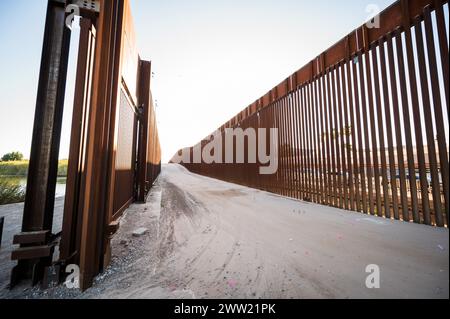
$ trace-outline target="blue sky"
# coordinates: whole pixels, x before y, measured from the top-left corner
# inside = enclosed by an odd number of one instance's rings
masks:
[[[281,0],[275,1],[175,1],[131,0],[137,35],[138,45],[141,57],[152,61],[155,74],[152,85],[153,95],[158,104],[157,111],[164,161],[168,160],[179,148],[193,145],[300,67],[367,20],[367,4],[377,4],[382,10],[394,0],[300,1]],[[30,150],[46,7],[46,0],[26,0],[0,1],[0,42],[2,46],[0,53],[0,154],[12,151],[22,151],[28,158]],[[60,158],[67,158],[70,135],[71,95],[73,87],[69,82]]]

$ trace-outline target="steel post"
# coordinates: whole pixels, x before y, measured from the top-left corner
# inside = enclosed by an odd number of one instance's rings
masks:
[[[29,168],[25,203],[22,228],[22,237],[31,232],[52,230],[59,150],[61,132],[70,40],[70,30],[65,27],[65,12],[66,0],[49,0],[48,3],[38,89],[34,125]],[[18,264],[13,271],[11,281],[12,286],[22,279],[32,277],[34,285],[39,281],[43,272],[43,267],[51,262],[52,255],[31,259],[19,259]],[[20,249],[24,249],[35,244],[22,244]],[[48,237],[44,243],[49,246]]]

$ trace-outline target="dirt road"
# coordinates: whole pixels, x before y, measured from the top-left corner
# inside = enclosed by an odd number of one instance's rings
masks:
[[[449,230],[388,220],[293,200],[192,174],[177,165],[164,166],[158,183],[151,193],[149,203],[130,207],[122,221],[119,233],[113,240],[113,260],[110,268],[96,280],[95,286],[82,294],[61,288],[43,292],[33,289],[20,293],[21,297],[42,298],[65,298],[69,297],[88,298],[354,298],[449,298]],[[366,267],[371,263],[380,267],[380,289],[366,288]],[[133,231],[142,227],[149,231],[140,237],[133,236]]]

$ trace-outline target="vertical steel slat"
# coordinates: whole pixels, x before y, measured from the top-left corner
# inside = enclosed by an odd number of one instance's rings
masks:
[[[313,111],[313,121],[314,131],[313,135],[314,137],[315,159],[315,176],[317,188],[316,189],[316,202],[320,204],[322,203],[322,184],[321,186],[322,181],[320,173],[320,152],[319,129],[319,117],[318,115],[319,103],[317,91],[317,77],[313,83],[314,98]]]
[[[285,188],[284,192],[285,196],[290,196],[290,192],[289,187],[290,183],[289,168],[289,150],[288,129],[288,122],[287,118],[288,118],[287,112],[288,114],[288,109],[287,98],[284,97],[282,100],[283,106],[283,131],[284,136],[285,152],[284,160],[285,166]]]
[[[368,117],[367,110],[369,107],[370,101],[368,104],[369,95],[368,93],[366,97],[366,82],[368,87],[369,83],[371,83],[366,76],[367,72],[368,53],[367,50],[364,54],[364,62],[362,53],[360,52],[358,56],[360,63],[359,69],[360,81],[361,96],[362,102],[361,108],[363,111],[364,141],[365,149],[366,152],[365,157],[365,163],[367,175],[368,194],[369,204],[369,213],[374,216],[375,213],[373,191],[373,180],[372,182],[373,174],[371,159],[370,142]],[[365,67],[363,67],[363,62]]]
[[[296,190],[295,167],[295,132],[295,125],[294,120],[295,122],[294,103],[294,96],[293,90],[292,92],[287,84],[288,97],[289,105],[289,126],[290,142],[291,146],[290,150],[291,160],[290,164],[291,176],[291,197],[296,199],[298,198]]]
[[[312,137],[314,162],[313,167],[313,179],[315,182],[315,192],[314,190],[315,198],[315,203],[320,203],[320,184],[318,170],[318,159],[317,134],[317,102],[316,85],[316,81],[314,77],[311,83],[311,94],[312,102],[311,106],[312,122]]]
[[[275,107],[276,114],[277,128],[278,126],[279,133],[278,137],[279,141],[278,146],[279,144],[279,169],[278,176],[279,180],[278,187],[278,194],[283,195],[284,193],[284,164],[283,159],[284,151],[282,145],[283,147],[283,134],[282,130],[283,128],[281,122],[282,124],[281,112],[280,107],[280,103],[279,101],[275,101],[276,109]]]
[[[303,190],[304,180],[302,172],[302,143],[301,136],[302,138],[301,115],[300,105],[301,103],[300,96],[301,92],[299,87],[297,86],[295,89],[294,99],[295,99],[296,124],[296,128],[297,148],[297,172],[299,181],[298,188],[298,195],[300,200],[304,199],[303,198]]]
[[[279,172],[279,168],[275,174],[274,173],[272,185],[273,189],[273,192],[277,194],[278,193],[278,189],[279,181],[278,183]],[[276,120],[276,109],[274,104],[271,104],[271,118],[273,122],[273,128],[275,128],[278,132],[278,128]],[[272,142],[275,143],[279,140],[278,139],[279,134],[278,133],[276,137],[275,135],[275,140]],[[280,151],[278,148],[277,157],[278,163],[279,165],[279,155]],[[280,144],[277,144],[277,148],[278,146]]]
[[[342,64],[338,65],[336,70],[337,74],[337,88],[338,110],[338,116],[339,124],[337,127],[337,133],[340,140],[341,164],[341,168],[340,172],[341,178],[342,183],[341,184],[343,203],[342,207],[345,209],[348,209],[348,200],[347,185],[348,187],[347,178],[346,153],[345,142],[344,129],[343,110],[342,91],[341,82],[343,79],[342,68]]]
[[[252,171],[253,167],[253,164],[249,163],[248,156],[250,148],[249,145],[248,140],[244,140],[245,154],[244,162],[242,165],[244,181],[244,185],[248,187],[251,185],[250,174],[248,174]],[[252,117],[249,118],[244,118],[246,119],[242,120],[243,124],[243,129],[244,131],[251,127],[252,123]],[[220,169],[218,165],[214,165],[216,166],[216,174],[219,173],[220,175]]]
[[[327,199],[328,205],[334,205],[334,200],[332,196],[333,184],[331,173],[332,168],[331,165],[332,160],[331,156],[330,137],[330,131],[331,111],[331,100],[329,88],[329,78],[330,76],[328,70],[324,74],[324,92],[325,96],[324,101],[324,118],[325,122],[324,131],[324,137],[326,144],[327,169],[326,173],[327,179]]]
[[[290,95],[285,96],[285,102],[286,108],[285,112],[286,124],[286,132],[287,156],[288,156],[287,160],[287,164],[288,172],[287,170],[288,180],[288,186],[287,184],[288,191],[287,193],[289,197],[294,197],[293,194],[292,171],[292,154],[291,150],[292,150],[291,127],[291,117],[292,119],[290,108],[291,110]]]
[[[293,177],[294,187],[293,191],[295,199],[300,199],[300,179],[298,169],[298,133],[297,128],[298,130],[297,123],[297,102],[296,97],[297,91],[295,87],[290,91],[291,97],[291,101],[292,109],[291,107],[292,117],[292,130],[293,152]]]
[[[426,224],[429,221],[430,211],[428,193],[428,183],[426,173],[426,169],[424,152],[423,137],[420,113],[418,92],[417,85],[417,81],[413,48],[411,32],[411,28],[407,27],[405,31],[405,36],[406,52],[408,64],[409,81],[414,124],[414,129],[416,140],[416,150],[419,166],[419,174],[421,190],[422,212]]]
[[[247,142],[249,150],[251,149],[255,151],[256,157],[256,162],[251,164],[251,169],[247,171],[247,177],[249,185],[253,188],[260,187],[263,183],[263,182],[260,175],[257,171],[258,155],[257,157],[258,145],[258,129],[257,116],[258,115],[254,114],[250,116],[249,115],[249,119],[248,128],[253,129],[255,132],[255,142],[256,140],[254,147],[250,147],[250,141]],[[222,165],[218,165],[218,168],[221,173],[220,166]],[[225,155],[223,152],[222,154],[223,158]]]
[[[361,112],[360,105],[361,107],[358,81],[358,77],[357,68],[362,67],[360,58],[356,55],[355,60],[352,64],[353,76],[353,84],[355,95],[355,105],[356,127],[356,131],[358,134],[358,147],[359,165],[360,187],[358,187],[360,190],[362,202],[362,206],[361,207],[363,212],[366,213],[368,212],[367,205],[367,198],[366,194],[367,192],[365,178],[364,160],[363,137],[363,133],[361,121]]]
[[[313,173],[313,158],[312,135],[311,130],[312,126],[311,107],[311,88],[310,83],[307,83],[306,88],[306,96],[307,118],[307,123],[306,121],[307,128],[307,132],[308,154],[308,167],[309,191],[309,200],[314,203],[314,195],[315,193]]]
[[[376,130],[375,109],[373,92],[373,88],[372,73],[371,68],[370,60],[370,56],[375,53],[371,50],[365,54],[366,60],[366,66],[367,86],[369,103],[368,104],[370,116],[370,131],[372,146],[371,150],[373,163],[374,178],[374,182],[376,198],[376,215],[382,216],[381,196],[380,183],[379,165],[378,156],[378,147]]]
[[[298,118],[298,128],[297,135],[298,133],[299,156],[298,154],[299,165],[298,167],[300,179],[300,199],[303,200],[305,195],[305,189],[304,187],[305,183],[303,171],[304,166],[303,159],[303,144],[302,140],[303,134],[302,113],[302,109],[301,98],[302,91],[301,87],[297,87],[296,90],[296,106]]]
[[[284,170],[283,168],[284,173],[283,178],[284,179],[283,186],[283,195],[285,196],[289,196],[289,164],[288,160],[289,156],[288,148],[287,129],[287,118],[286,114],[287,110],[286,98],[283,98],[279,101],[281,101],[281,121],[283,129],[283,150],[284,154],[283,159]]]
[[[266,129],[266,139],[265,143],[266,147],[266,153],[270,153],[271,143],[272,141],[270,137],[271,128],[273,127],[273,123],[270,116],[271,112],[271,107],[270,105],[262,109],[258,109],[258,113],[262,119],[261,122],[261,127]],[[273,192],[272,186],[273,184],[272,180],[273,176],[274,175],[267,175],[264,177],[266,181],[265,188],[265,190],[269,192]]]
[[[442,213],[438,168],[437,163],[435,142],[433,126],[433,121],[431,112],[430,97],[428,86],[428,79],[426,67],[423,38],[422,29],[422,23],[420,20],[416,20],[414,25],[415,27],[417,55],[418,55],[419,75],[421,83],[423,113],[424,113],[426,131],[425,131],[427,143],[429,163],[431,175],[432,193],[435,221],[438,226],[443,226],[444,224]],[[425,223],[430,225],[430,216],[425,214]],[[428,189],[427,191],[427,197],[428,195]]]
[[[284,97],[282,100],[282,112],[284,144],[285,145],[284,150],[284,174],[285,178],[284,189],[284,195],[286,196],[290,196],[290,192],[289,187],[290,183],[289,168],[289,153],[288,128],[287,113],[288,111],[287,98]]]
[[[381,162],[381,184],[383,192],[383,196],[384,216],[390,218],[389,192],[388,185],[387,175],[386,154],[384,128],[382,114],[381,92],[379,72],[378,59],[377,49],[378,48],[374,47],[372,53],[372,61],[375,92],[377,118],[379,150]],[[382,216],[381,212],[377,215]],[[376,149],[373,151],[377,152]]]
[[[286,97],[287,110],[286,111],[286,117],[287,143],[289,147],[287,148],[288,154],[287,164],[288,168],[288,176],[289,180],[288,189],[288,196],[294,198],[293,175],[293,170],[292,159],[293,161],[292,153],[292,149],[293,145],[292,140],[292,129],[291,122],[292,118],[291,109],[291,97],[289,93]]]
[[[280,145],[281,151],[281,180],[282,178],[281,187],[281,195],[285,196],[286,194],[286,165],[285,161],[286,157],[286,149],[284,146],[285,142],[284,135],[284,129],[283,102],[282,100],[278,100],[279,105],[278,109],[279,119],[279,123],[281,132],[280,137],[281,141]]]
[[[291,197],[296,198],[297,198],[296,190],[295,169],[295,146],[294,123],[294,117],[293,102],[294,104],[293,96],[293,92],[289,91],[288,95],[289,109],[289,128],[290,150],[290,166],[291,186],[290,184],[291,192]]]
[[[333,121],[334,119],[333,114],[334,104],[332,84],[332,75],[333,69],[328,70],[327,81],[328,108],[329,117],[328,126],[328,139],[330,147],[331,168],[328,174],[331,175],[332,181],[332,193],[329,194],[332,196],[332,202],[335,207],[338,207],[337,194],[337,177],[335,173],[336,171],[336,162],[335,149],[335,145],[333,137]]]
[[[259,175],[258,167],[262,165],[259,159],[258,155],[261,150],[260,149],[260,144],[259,142],[262,137],[260,136],[259,129],[263,127],[265,127],[264,116],[261,112],[257,112],[255,116],[255,128],[254,126],[256,133],[256,153],[257,155],[255,168],[253,174],[252,172],[253,177],[257,174]],[[259,183],[255,182],[254,184],[254,188],[259,188],[265,191],[268,191],[267,182],[267,177],[269,176],[259,176],[260,180],[260,182]],[[266,147],[266,151],[267,149],[267,137],[264,143],[265,143]]]
[[[318,95],[319,101],[318,108],[319,106],[318,120],[319,130],[317,136],[319,142],[320,156],[320,166],[321,190],[321,204],[328,205],[327,199],[326,192],[327,194],[326,187],[326,165],[325,144],[323,136],[324,130],[323,121],[324,123],[324,114],[323,110],[324,106],[324,98],[322,90],[322,86],[323,74],[321,73],[317,80],[318,84]]]
[[[440,88],[438,76],[438,71],[436,59],[436,55],[434,35],[432,22],[430,8],[426,7],[424,11],[424,18],[427,46],[428,59],[431,78],[431,86],[432,90],[434,111],[436,126],[438,149],[439,147],[439,161],[440,173],[442,180],[444,197],[445,217],[445,221],[448,225],[449,201],[449,171],[448,169],[449,165],[447,153],[448,154],[447,145],[445,139],[445,127],[444,122],[443,109],[440,92]],[[448,127],[448,118],[446,123]]]
[[[297,92],[298,94],[297,88],[294,88],[294,90],[292,94],[293,104],[294,124],[293,122],[294,130],[293,130],[295,146],[294,144],[295,153],[294,151],[295,161],[295,165],[294,169],[295,175],[295,184],[296,198],[299,199],[301,198],[300,192],[300,188],[301,180],[299,168],[300,168],[299,157],[299,147],[300,149],[299,142],[298,113],[297,102],[298,104],[297,96]]]
[[[353,208],[357,211],[361,211],[360,184],[359,169],[357,152],[357,148],[356,137],[357,131],[355,125],[355,112],[354,110],[356,102],[356,96],[353,95],[355,88],[351,85],[353,84],[352,79],[354,76],[351,66],[353,62],[351,58],[349,58],[346,64],[347,68],[347,83],[349,99],[349,112],[350,120],[349,127],[350,125],[349,131],[351,134],[351,140],[352,162],[353,178],[350,183],[354,186],[354,201],[355,205]]]
[[[256,163],[251,163],[247,164],[248,169],[246,170],[246,174],[247,182],[249,186],[248,187],[254,188],[261,187],[262,181],[259,176],[259,175],[255,169],[257,166],[257,160],[258,156],[256,154]],[[247,117],[248,122],[247,125],[247,129],[249,128],[254,130],[256,143],[253,148],[250,145],[250,139],[247,143],[249,152],[253,149],[257,153],[257,141],[258,133],[257,124],[255,120],[256,115],[254,114]],[[218,172],[221,172],[220,165],[217,165]],[[222,157],[224,157],[224,153],[222,153]],[[251,153],[247,153],[248,156]],[[250,160],[247,161],[250,162]]]
[[[254,165],[254,172],[252,176],[258,177],[254,184],[253,188],[259,188],[267,192],[268,176],[266,175],[261,175],[258,168],[262,166],[262,164],[259,158],[259,153],[261,152],[260,147],[261,146],[259,142],[263,138],[260,134],[260,130],[264,125],[263,118],[261,113],[255,113],[254,123],[256,132],[256,146],[255,150],[256,158],[256,162]],[[266,132],[270,138],[270,130],[266,130]],[[267,144],[267,137],[264,143]]]
[[[305,151],[305,147],[304,136],[305,138],[304,129],[304,108],[303,97],[304,91],[303,87],[300,87],[298,93],[298,105],[300,125],[300,130],[299,134],[300,140],[300,167],[302,178],[302,184],[301,199],[304,200],[307,196],[307,189],[306,191],[307,183],[305,171],[306,164],[305,155],[306,157]]]
[[[282,98],[283,102],[283,123],[284,127],[285,159],[285,175],[286,179],[285,188],[285,196],[290,197],[291,197],[291,191],[290,186],[291,182],[290,175],[290,153],[289,149],[290,145],[289,136],[289,104],[288,97],[286,96]]]
[[[344,205],[342,197],[342,186],[341,169],[340,154],[339,135],[338,112],[338,97],[336,85],[337,68],[333,68],[332,73],[332,84],[333,92],[332,94],[334,98],[333,105],[333,110],[334,126],[332,134],[332,138],[334,139],[335,147],[336,169],[332,174],[336,174],[337,184],[337,193],[338,203],[337,207],[344,208]]]
[[[282,128],[280,118],[280,105],[278,101],[276,101],[275,104],[276,119],[278,131],[279,131],[278,137],[279,157],[279,168],[278,177],[277,190],[278,194],[282,195],[283,193],[283,182],[284,184],[283,171],[284,167],[282,159],[283,158],[282,139]]]
[[[307,201],[312,201],[312,182],[310,173],[311,171],[311,158],[310,135],[310,125],[311,121],[310,119],[309,104],[310,106],[309,99],[309,83],[306,83],[304,90],[304,112],[305,136],[306,158],[307,163],[306,167],[307,185]]]
[[[270,107],[271,111],[271,119],[273,124],[272,127],[278,130],[278,129],[276,117],[276,109],[274,103],[271,103]],[[279,168],[274,175],[273,178],[272,186],[273,190],[274,193],[278,194],[278,190],[279,180],[278,182],[279,174]],[[279,158],[280,151],[279,148],[277,154],[278,166],[280,165]],[[279,132],[276,137],[275,135],[276,142],[275,140],[272,142],[276,143],[277,142],[279,137]]]
[[[259,112],[263,114],[265,125],[264,123],[263,127],[267,128],[266,137],[266,152],[269,153],[272,146],[273,141],[274,142],[270,136],[270,129],[274,128],[274,124],[272,116],[273,108],[271,104],[264,109]],[[270,175],[266,175],[268,182],[268,189],[270,192],[274,192],[274,174]]]
[[[278,129],[276,121],[275,112],[275,106],[272,102],[270,105],[270,117],[272,124],[273,122],[272,127],[276,129],[277,133]],[[277,193],[278,181],[278,169],[277,171],[272,177],[272,189],[274,193]],[[276,147],[277,147],[277,152],[276,157],[277,155],[277,159],[279,162],[279,148],[278,150],[279,145],[277,144],[276,143],[278,140],[278,132],[271,143],[275,143]]]
[[[301,109],[300,113],[302,118],[302,136],[301,134],[302,140],[302,172],[304,179],[303,200],[308,200],[309,196],[309,179],[307,173],[308,160],[307,159],[307,146],[306,123],[306,114],[305,97],[305,93],[306,89],[304,85],[302,85],[301,90]]]
[[[318,79],[318,91],[320,104],[319,105],[319,122],[320,128],[318,136],[320,148],[321,156],[321,163],[320,170],[322,182],[321,193],[322,200],[322,204],[328,205],[327,191],[327,187],[326,162],[327,162],[326,155],[326,146],[324,137],[325,129],[324,121],[325,114],[324,110],[325,104],[325,97],[323,93],[324,92],[323,83],[324,75],[325,74],[321,73]]]
[[[355,209],[355,203],[353,175],[353,168],[351,152],[351,147],[352,147],[350,139],[351,138],[350,134],[352,134],[351,129],[349,122],[349,112],[348,108],[352,106],[352,102],[349,83],[349,73],[346,73],[346,66],[348,66],[348,58],[347,61],[342,64],[342,75],[343,97],[344,116],[343,129],[342,134],[345,135],[345,144],[347,163],[347,173],[348,175],[346,180],[347,182],[349,194],[349,202],[348,209],[354,211]]]
[[[326,140],[325,136],[326,130],[325,120],[326,116],[325,107],[326,101],[324,82],[325,73],[321,73],[319,80],[318,78],[319,84],[319,93],[320,101],[319,116],[321,128],[318,138],[320,140],[322,160],[321,173],[323,183],[322,190],[322,203],[329,206],[328,195],[328,181],[327,168],[326,145]]]
[[[319,181],[317,169],[318,165],[317,155],[316,134],[316,109],[315,86],[315,82],[313,79],[310,84],[311,103],[310,107],[311,115],[311,139],[312,147],[311,145],[313,163],[312,161],[312,179],[314,187],[313,186],[314,194],[313,198],[315,203],[319,203]]]
[[[271,145],[272,141],[270,136],[271,128],[273,128],[273,123],[271,119],[271,104],[263,109],[259,109],[259,105],[257,109],[262,119],[262,123],[261,126],[262,128],[266,128],[266,139],[265,143],[266,147],[266,154],[270,152]],[[273,175],[267,175],[265,176],[266,182],[266,191],[271,192],[273,192],[272,185],[273,187]]]
[[[383,88],[384,112],[384,121],[386,125],[386,131],[388,146],[389,170],[390,180],[392,195],[392,202],[390,199],[389,202],[393,205],[394,217],[395,219],[399,219],[398,195],[396,173],[395,167],[396,165],[395,161],[393,141],[392,126],[389,95],[386,58],[385,51],[384,40],[380,38],[379,43],[380,60],[381,74],[381,81]],[[391,218],[390,213],[385,216]],[[381,116],[381,112],[379,115]]]
[[[312,117],[311,113],[312,107],[311,84],[309,81],[306,86],[306,97],[307,115],[307,119],[306,123],[307,127],[307,132],[308,154],[308,166],[309,190],[309,198],[311,202],[315,202],[315,188],[313,172],[313,167],[314,159],[313,155],[312,136]]]
[[[449,98],[449,51],[447,37],[447,29],[445,21],[443,6],[443,0],[434,0],[435,11],[436,15],[437,27],[441,60],[441,66],[443,74],[444,88],[445,95],[447,108],[447,113],[450,117],[450,113],[449,109],[450,105]],[[448,209],[447,212],[448,215]]]
[[[303,161],[302,170],[304,177],[304,196],[303,200],[309,201],[310,195],[310,182],[308,173],[309,157],[308,150],[307,127],[307,112],[306,97],[307,89],[305,84],[302,84],[301,91],[301,105],[302,125],[302,137],[303,151],[302,149],[303,157],[302,155]]]
[[[392,100],[393,102],[392,107],[394,114],[394,123],[395,130],[397,149],[397,158],[399,175],[400,185],[400,193],[401,199],[402,215],[405,220],[409,220],[408,211],[409,210],[408,203],[406,182],[405,177],[406,177],[404,160],[403,143],[399,109],[398,92],[397,82],[394,57],[393,44],[393,38],[389,33],[387,36],[387,44],[390,76],[391,90]]]
[[[411,202],[413,218],[414,222],[420,223],[419,208],[417,187],[413,147],[412,144],[412,127],[410,121],[410,116],[408,104],[407,89],[405,68],[404,49],[403,50],[402,35],[399,29],[397,30],[396,35],[397,59],[400,83],[401,101],[402,106],[404,127],[407,150],[409,184],[411,196]],[[410,221],[409,210],[407,211],[403,211],[403,220]]]

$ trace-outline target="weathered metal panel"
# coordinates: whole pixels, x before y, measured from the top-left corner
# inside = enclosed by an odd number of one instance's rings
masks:
[[[137,104],[137,92],[138,87],[137,85],[139,61],[139,56],[137,50],[135,29],[129,1],[124,1],[123,22],[123,34],[121,62],[121,76],[129,92],[131,98],[134,104]]]
[[[75,87],[70,146],[65,199],[61,244],[60,249],[60,258],[68,262],[78,263],[81,235],[82,215],[80,205],[83,201],[84,180],[85,176],[84,163],[86,152],[86,146],[84,142],[87,138],[87,127],[89,116],[93,66],[96,41],[95,28],[89,19],[80,19],[80,36],[77,66],[77,75]]]
[[[136,145],[136,137],[137,121],[134,109],[126,95],[122,90],[120,96],[118,126],[118,136],[116,153],[114,193],[113,217],[121,213],[130,203],[133,199],[134,195],[135,177]]]

